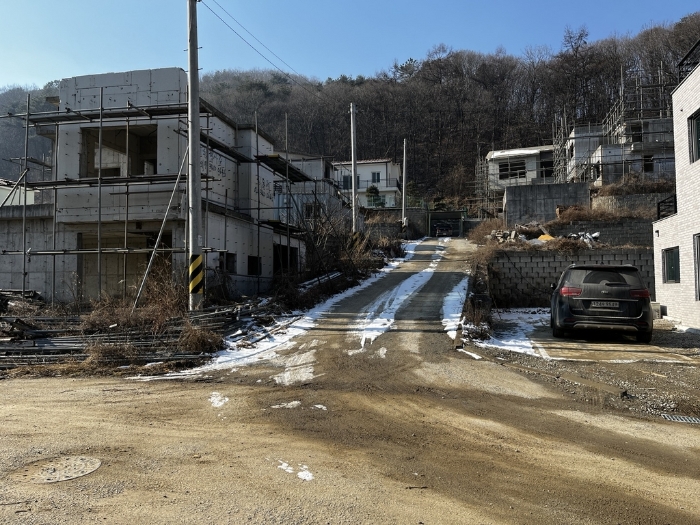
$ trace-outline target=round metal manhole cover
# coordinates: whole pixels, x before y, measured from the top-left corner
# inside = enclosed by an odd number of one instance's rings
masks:
[[[101,466],[101,460],[83,456],[66,456],[47,460],[42,460],[28,465],[13,473],[10,477],[17,481],[40,484],[43,483],[52,483],[70,480],[89,474],[97,469]]]

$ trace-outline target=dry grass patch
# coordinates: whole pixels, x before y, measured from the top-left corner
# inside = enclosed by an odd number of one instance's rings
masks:
[[[471,230],[469,232],[467,236],[470,241],[479,244],[486,244],[486,235],[490,235],[493,230],[505,230],[505,222],[501,219],[489,219],[482,222]]]

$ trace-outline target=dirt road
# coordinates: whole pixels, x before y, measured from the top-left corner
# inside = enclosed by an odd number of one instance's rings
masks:
[[[55,378],[0,381],[3,402],[0,406],[0,522],[41,524],[112,523],[564,523],[700,523],[700,430],[696,426],[636,419],[608,409],[603,401],[588,403],[528,373],[456,352],[441,323],[442,298],[464,278],[469,247],[463,240],[438,246],[436,240],[423,243],[413,259],[363,291],[344,300],[286,351],[306,373],[301,383],[279,382],[280,373],[294,374],[295,368],[281,370],[274,362],[208,374],[195,380],[139,382],[135,380]],[[32,462],[67,456],[99,459],[103,464],[91,474],[56,483],[28,483]],[[424,286],[403,299],[398,295],[423,270]]]

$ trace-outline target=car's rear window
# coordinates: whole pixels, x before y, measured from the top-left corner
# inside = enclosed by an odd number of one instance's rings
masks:
[[[592,269],[574,268],[569,270],[569,274],[566,279],[566,283],[574,285],[591,284],[605,284],[609,283],[616,284],[625,284],[636,287],[644,287],[638,271],[631,269]]]

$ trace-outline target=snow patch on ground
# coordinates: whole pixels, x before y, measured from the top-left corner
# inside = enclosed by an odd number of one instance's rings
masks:
[[[275,405],[272,405],[271,408],[280,409],[280,408],[291,409],[301,406],[301,401],[296,400],[286,403],[279,404]]]
[[[213,407],[217,408],[222,406],[229,401],[229,398],[224,396],[218,392],[212,392],[211,396],[209,397],[209,401],[210,401]]]
[[[130,379],[145,381],[200,377],[215,370],[227,370],[234,371],[241,367],[251,365],[265,361],[271,361],[280,366],[285,366],[285,371],[272,377],[278,384],[291,384],[291,382],[306,381],[313,379],[313,361],[299,363],[299,359],[307,359],[311,356],[301,358],[299,352],[286,357],[280,354],[295,347],[296,343],[289,341],[293,338],[303,334],[315,326],[318,319],[327,314],[338,303],[347,298],[372,285],[415,255],[417,246],[421,243],[422,239],[404,245],[405,257],[391,260],[385,267],[358,285],[332,297],[307,312],[296,312],[291,320],[286,319],[274,327],[275,333],[264,332],[251,343],[243,339],[243,335],[240,331],[226,338],[224,342],[225,348],[217,353],[210,362],[202,366],[161,376],[137,376]],[[383,317],[375,322],[371,319],[366,325],[372,328],[363,341],[369,337],[371,341],[390,327],[396,310],[408,295],[427,282],[437,266],[437,259],[421,275],[418,279],[410,279],[409,287],[416,287],[410,290],[402,287],[402,295],[394,297],[393,308],[390,312],[390,317]],[[441,241],[436,252],[441,259],[445,241]],[[309,348],[319,344],[310,343]]]
[[[271,362],[285,367],[285,371],[272,377],[277,384],[285,385],[289,385],[300,382],[309,381],[314,378],[313,364],[316,362],[315,357],[316,350],[315,349],[302,353],[297,352],[289,356],[276,356]]]
[[[432,261],[428,267],[404,280],[399,286],[379,296],[367,309],[364,319],[353,327],[353,331],[359,335],[361,348],[364,349],[366,343],[372,344],[375,339],[391,328],[395,320],[396,312],[410,297],[424,286],[434,274],[440,260],[444,257],[445,243],[449,242],[449,238],[440,242],[432,256]]]
[[[297,477],[305,481],[310,481],[314,479],[313,474],[308,470],[308,466],[299,464],[299,470],[297,473]],[[278,468],[283,470],[288,473],[293,474],[295,473],[295,469],[287,463],[281,460],[278,460],[279,463]]]
[[[541,308],[517,308],[506,310],[496,309],[492,311],[493,317],[497,322],[492,338],[484,341],[474,340],[474,346],[496,348],[540,357],[527,335],[538,326],[547,326],[549,322],[549,309]]]
[[[466,354],[470,356],[476,360],[479,360],[483,358],[479,355],[475,353],[462,349],[458,349],[458,351]]]
[[[469,283],[469,277],[467,276],[448,293],[443,300],[442,313],[443,318],[442,323],[448,335],[452,340],[456,339],[457,332],[460,322]]]

